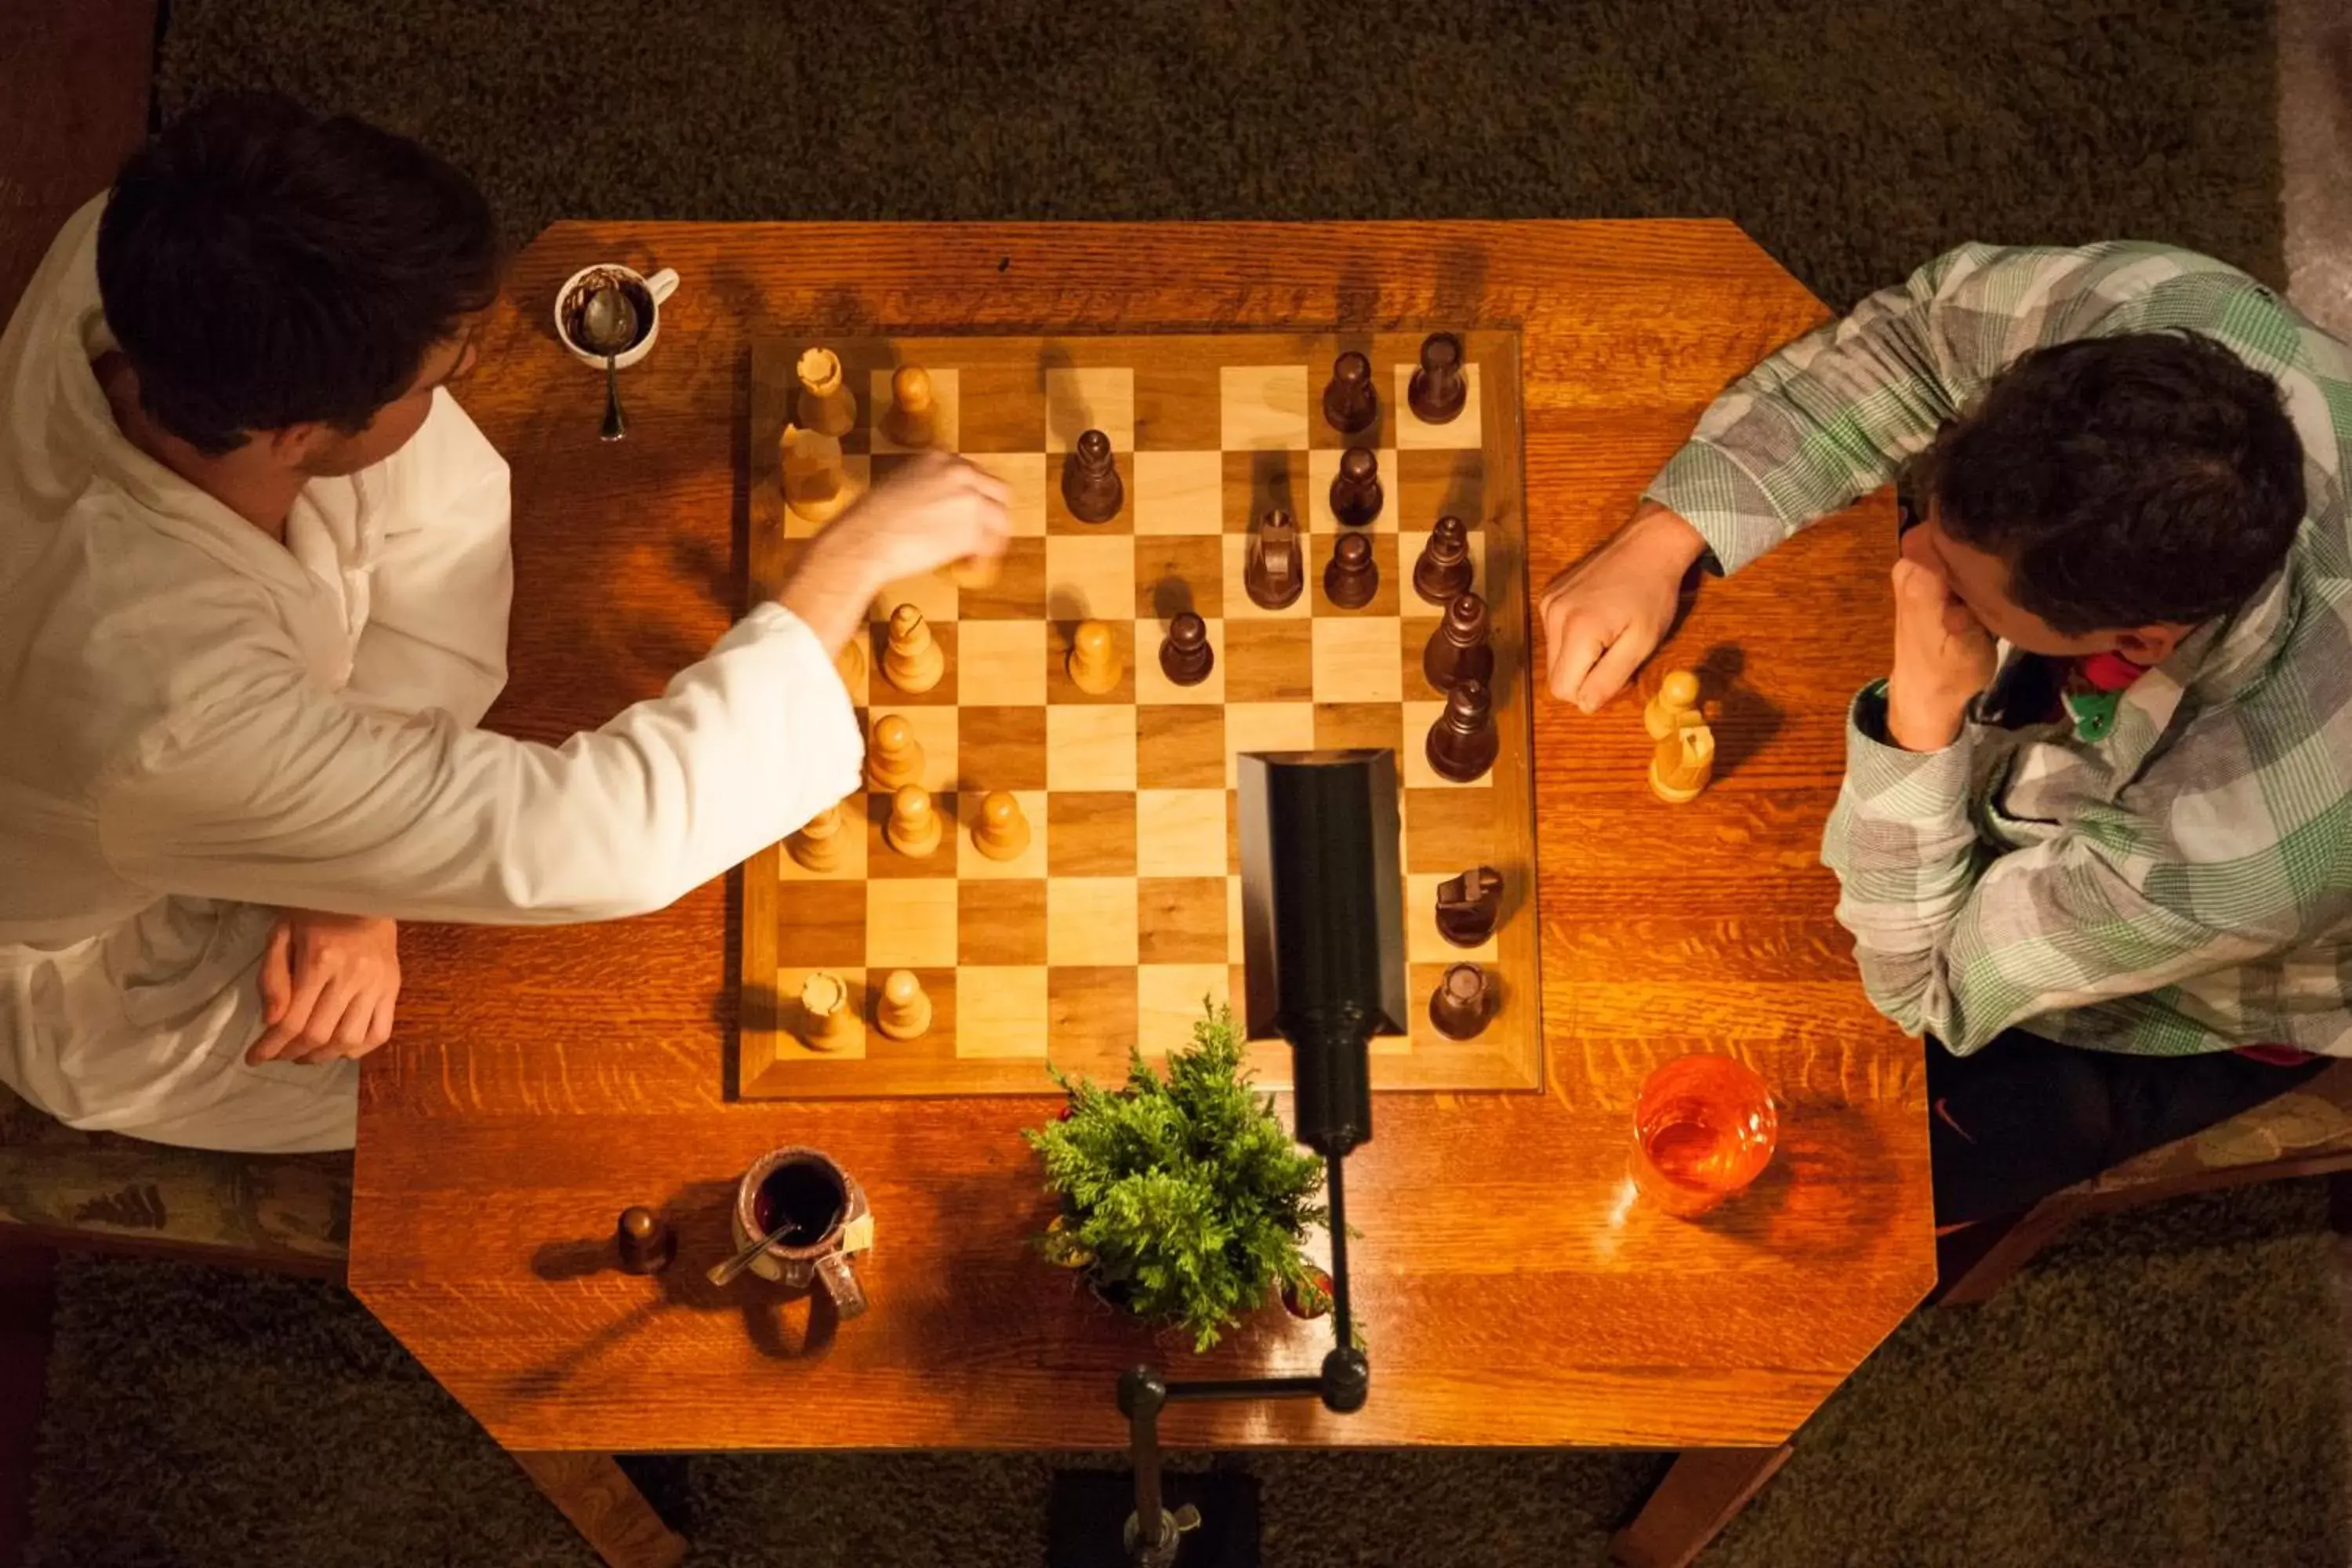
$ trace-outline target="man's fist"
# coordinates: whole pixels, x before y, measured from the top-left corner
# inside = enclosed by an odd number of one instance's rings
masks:
[[[893,582],[919,575],[968,558],[989,562],[1003,553],[1010,538],[1009,487],[971,463],[933,451],[920,455],[898,468],[812,540],[793,576],[777,595],[778,601],[810,626],[829,649],[837,649],[864,626],[872,595]]]
[[[1892,571],[1895,625],[1893,660],[1888,680],[1886,724],[1890,737],[1906,751],[1939,751],[1958,737],[1969,701],[1990,683],[1997,666],[1997,644],[1990,632],[1951,589],[1926,538],[1924,527],[1908,532]]]
[[[265,1031],[247,1054],[249,1064],[277,1059],[313,1064],[362,1056],[384,1043],[392,1030],[400,979],[395,921],[288,910],[274,929],[261,965],[259,984],[264,1004]]]
[[[1644,503],[1628,523],[1591,553],[1559,574],[1545,589],[1538,605],[1548,647],[1549,689],[1554,696],[1590,712],[1618,693],[1664,637],[1673,620],[1682,579],[1706,549],[1704,540],[1688,521],[1656,503]]]

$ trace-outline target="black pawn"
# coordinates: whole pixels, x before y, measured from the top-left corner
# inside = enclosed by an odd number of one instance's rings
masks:
[[[1244,566],[1244,587],[1251,600],[1262,608],[1277,611],[1296,602],[1303,591],[1306,576],[1295,525],[1289,512],[1278,509],[1267,511],[1250,539]]]
[[[1413,414],[1425,424],[1443,425],[1459,416],[1466,402],[1466,379],[1463,371],[1462,345],[1455,334],[1437,331],[1425,339],[1421,350],[1420,365],[1409,382],[1407,402]]]
[[[671,1227],[650,1209],[639,1205],[623,1210],[616,1224],[615,1237],[619,1267],[625,1272],[643,1275],[657,1272],[671,1263],[676,1252],[676,1236]]]
[[[1426,602],[1442,605],[1454,596],[1468,592],[1472,586],[1474,567],[1469,550],[1466,526],[1458,516],[1440,516],[1412,570],[1414,590]]]
[[[1334,605],[1345,609],[1359,609],[1370,603],[1379,590],[1379,569],[1373,558],[1370,538],[1359,532],[1339,535],[1323,577],[1327,597]]]
[[[1177,687],[1192,687],[1205,680],[1213,668],[1215,657],[1203,618],[1192,611],[1184,611],[1176,616],[1170,625],[1158,656],[1164,676]]]
[[[1368,447],[1350,447],[1342,453],[1338,472],[1329,488],[1330,509],[1340,523],[1359,527],[1368,525],[1377,518],[1384,502],[1376,454]]]
[[[1499,742],[1488,689],[1481,679],[1464,679],[1448,691],[1445,707],[1428,732],[1425,747],[1427,760],[1434,773],[1452,782],[1467,784],[1484,775],[1495,763]]]
[[[1354,435],[1371,429],[1379,421],[1379,400],[1367,357],[1351,350],[1338,356],[1321,401],[1325,420],[1334,430],[1343,435]]]
[[[1071,515],[1080,521],[1097,525],[1112,520],[1123,506],[1123,484],[1114,461],[1108,437],[1100,430],[1083,431],[1066,462],[1062,477],[1062,493]]]
[[[1463,593],[1447,601],[1444,615],[1425,647],[1423,671],[1430,686],[1442,692],[1465,680],[1492,681],[1495,658],[1489,638],[1489,619],[1486,603],[1475,594]]]
[[[1435,923],[1440,935],[1449,943],[1465,948],[1477,948],[1493,935],[1500,914],[1502,879],[1494,868],[1481,865],[1441,884],[1436,890]]]
[[[1431,998],[1428,1014],[1434,1027],[1451,1039],[1468,1040],[1483,1031],[1491,1011],[1490,984],[1482,968],[1475,963],[1461,963],[1449,966]]]

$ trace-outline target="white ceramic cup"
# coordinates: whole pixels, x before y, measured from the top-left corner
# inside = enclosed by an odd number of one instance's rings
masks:
[[[679,276],[672,269],[663,268],[647,277],[623,264],[604,263],[583,268],[570,277],[555,294],[553,309],[554,326],[559,339],[575,359],[593,368],[603,369],[605,356],[585,350],[574,340],[571,320],[584,300],[589,283],[609,278],[624,284],[634,284],[654,305],[642,334],[633,345],[613,357],[615,368],[626,368],[646,358],[657,338],[660,306],[677,289]]]

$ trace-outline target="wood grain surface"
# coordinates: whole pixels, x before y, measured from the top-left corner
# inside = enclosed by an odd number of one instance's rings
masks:
[[[1821,525],[1735,579],[1709,584],[1645,680],[1678,664],[1703,669],[1720,750],[1714,785],[1681,808],[1653,798],[1637,699],[1588,716],[1546,699],[1534,711],[1546,1068],[1542,1094],[1386,1094],[1349,1173],[1356,1298],[1374,1370],[1369,1406],[1345,1418],[1300,1403],[1178,1407],[1166,1425],[1175,1444],[1779,1445],[1924,1294],[1933,1272],[1922,1054],[1867,1005],[1816,852],[1839,775],[1845,700],[1885,664],[1893,509],[1882,498]],[[740,891],[732,878],[625,925],[537,930],[410,928],[400,1029],[364,1075],[351,1283],[494,1436],[516,1449],[1115,1446],[1114,1373],[1144,1357],[1200,1372],[1313,1371],[1328,1331],[1265,1312],[1202,1363],[1094,1301],[1024,1247],[1050,1209],[1017,1130],[1052,1112],[1050,1099],[739,1103],[728,1085]],[[461,399],[513,466],[517,586],[509,684],[489,723],[551,742],[651,695],[710,646],[742,604],[749,512],[750,341],[765,322],[861,333],[1517,328],[1522,335],[1530,581],[1539,584],[1629,514],[1643,486],[1726,382],[1824,316],[1819,305],[1728,223],[1051,226],[556,225],[521,256]],[[1755,1190],[1696,1225],[1634,1203],[1625,1174],[1629,1105],[1650,1068],[1701,1047],[1734,1052],[1766,1077],[1784,1105],[1780,1154]],[[875,1307],[851,1324],[751,1281],[714,1292],[700,1279],[725,1245],[731,1184],[759,1152],[792,1142],[828,1150],[872,1194],[878,1244],[860,1268]],[[630,438],[599,445],[600,386],[551,337],[551,291],[573,268],[604,259],[680,272],[653,356],[624,375]],[[610,1246],[616,1212],[639,1202],[667,1213],[681,1237],[677,1264],[655,1278],[617,1273]]]

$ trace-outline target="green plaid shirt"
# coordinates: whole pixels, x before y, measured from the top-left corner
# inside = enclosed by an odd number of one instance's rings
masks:
[[[1735,571],[1812,520],[1885,483],[2003,367],[2036,346],[2174,327],[2206,333],[2280,382],[2305,450],[2309,510],[2287,565],[2248,605],[2200,629],[2124,693],[2111,730],[2091,742],[2057,724],[2011,730],[1971,718],[1951,747],[1917,754],[1885,743],[1883,683],[1861,693],[1849,718],[1847,775],[1823,841],[1869,996],[1894,1021],[1966,1054],[2013,1025],[2080,1047],[2178,1055],[2265,1042],[2347,1056],[2352,1049],[2352,543],[2345,459],[2352,448],[2352,352],[2313,327],[2272,290],[2210,258],[2144,244],[2106,244],[2077,250],[1961,247],[1772,356],[1721,395],[1646,493],[1696,524],[1724,570]]]

